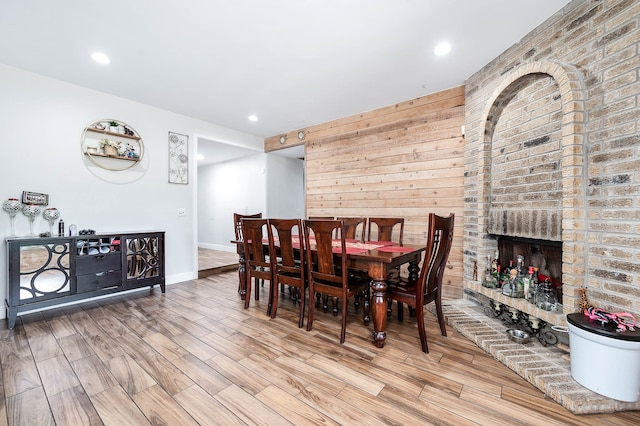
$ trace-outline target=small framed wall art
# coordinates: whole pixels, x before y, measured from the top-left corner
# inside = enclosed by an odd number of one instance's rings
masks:
[[[168,132],[169,166],[169,183],[182,184],[188,184],[189,165],[188,162],[188,136],[172,132]]]

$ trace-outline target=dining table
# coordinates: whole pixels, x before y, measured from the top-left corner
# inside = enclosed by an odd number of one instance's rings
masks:
[[[408,277],[409,283],[417,281],[419,274],[419,264],[422,253],[426,249],[426,245],[405,244],[401,245],[386,241],[377,241],[361,242],[353,240],[345,240],[348,268],[361,271],[366,271],[371,280],[370,287],[372,291],[371,304],[371,317],[374,329],[372,336],[376,347],[383,349],[386,339],[387,303],[386,293],[387,285],[385,280],[390,272],[403,265],[408,264]],[[238,293],[243,301],[246,297],[247,282],[244,246],[243,241],[231,240],[236,245],[239,258],[239,266],[238,270],[239,280]],[[340,240],[336,240],[333,245],[337,246],[340,244]],[[336,250],[336,257],[341,255],[340,250]],[[265,241],[265,245],[269,244]]]

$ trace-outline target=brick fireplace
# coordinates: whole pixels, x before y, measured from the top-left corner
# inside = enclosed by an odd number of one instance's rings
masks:
[[[640,318],[640,217],[637,213],[640,193],[639,132],[638,70],[640,63],[638,48],[640,5],[631,1],[585,1],[575,0],[466,81],[465,101],[465,164],[464,283],[465,298],[474,298],[480,294],[557,325],[565,325],[565,314],[576,311],[579,301],[579,289],[585,287],[590,301],[605,310],[633,312]],[[487,256],[493,256],[501,236],[540,240],[561,245],[561,272],[563,288],[563,312],[541,311],[522,299],[513,299],[481,286]],[[478,277],[474,279],[474,269],[477,265]]]

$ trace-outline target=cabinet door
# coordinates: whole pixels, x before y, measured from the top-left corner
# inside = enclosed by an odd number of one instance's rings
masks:
[[[126,245],[127,281],[138,280],[144,280],[150,278],[158,278],[163,277],[164,273],[163,256],[163,240],[161,235],[155,234],[140,234],[133,236],[125,236]]]
[[[69,239],[58,242],[49,241],[40,242],[12,241],[9,247],[11,260],[9,266],[9,306],[16,306],[59,297],[70,294],[71,290],[70,254],[69,250],[70,244]]]

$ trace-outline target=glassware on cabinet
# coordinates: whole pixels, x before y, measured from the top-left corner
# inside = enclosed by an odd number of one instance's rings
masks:
[[[9,198],[3,202],[2,209],[9,214],[11,222],[11,237],[16,237],[15,226],[15,217],[22,207],[22,203],[16,198]]]
[[[34,232],[34,222],[35,218],[40,214],[41,210],[38,205],[30,204],[26,204],[22,209],[23,214],[28,217],[30,225],[30,231],[29,236],[37,236]]]
[[[54,207],[49,207],[51,208],[46,208],[43,212],[43,216],[49,223],[50,236],[54,236],[53,229],[54,223],[60,216],[60,212]]]

